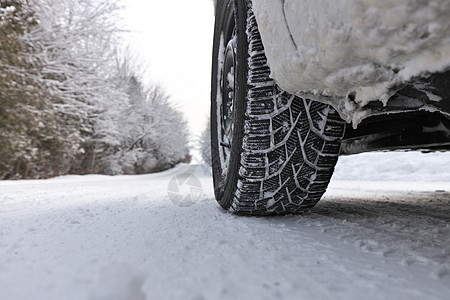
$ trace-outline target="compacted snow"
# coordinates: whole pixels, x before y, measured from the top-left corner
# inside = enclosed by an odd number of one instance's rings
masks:
[[[353,121],[354,125],[371,113],[362,107],[370,101],[379,100],[385,104],[396,89],[414,77],[430,72],[437,72],[447,69],[450,65],[450,2],[439,0],[422,1],[412,0],[369,0],[365,1],[353,0],[306,0],[302,1],[294,0],[275,1],[271,0],[253,0],[253,7],[273,77],[284,90],[294,94],[305,95],[332,104],[348,122]]]
[[[209,169],[204,165],[182,165],[163,173],[135,176],[70,176],[38,181],[0,181],[0,299],[196,299],[450,299],[450,183],[449,153],[422,154],[418,153],[374,153],[341,158],[334,177],[325,196],[314,209],[301,215],[293,216],[254,218],[236,216],[220,209],[213,198],[212,183]]]

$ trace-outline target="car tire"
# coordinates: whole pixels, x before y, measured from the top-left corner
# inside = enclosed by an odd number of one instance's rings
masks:
[[[216,6],[216,16],[213,49],[211,100],[211,149],[214,189],[216,199],[222,208],[239,214],[250,215],[267,215],[291,213],[298,213],[315,205],[325,192],[336,164],[345,127],[345,123],[334,109],[328,105],[293,95],[281,90],[271,78],[261,38],[252,9],[251,0],[218,0]]]

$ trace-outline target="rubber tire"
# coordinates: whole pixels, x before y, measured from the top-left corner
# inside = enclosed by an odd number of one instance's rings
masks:
[[[211,100],[211,149],[214,189],[216,199],[222,208],[239,214],[252,215],[267,215],[291,213],[298,213],[315,205],[325,192],[334,170],[346,124],[333,108],[325,104],[297,97],[281,90],[269,76],[270,72],[261,39],[252,9],[251,0],[217,0],[213,47],[213,58]],[[230,25],[230,15],[234,15],[237,31],[237,83],[235,90],[236,96],[233,105],[233,128],[230,159],[226,170],[222,170],[220,155],[220,121],[218,124],[217,109],[221,95],[220,74],[222,65],[219,59],[222,54],[221,39],[225,39],[222,45],[227,43],[224,33]]]

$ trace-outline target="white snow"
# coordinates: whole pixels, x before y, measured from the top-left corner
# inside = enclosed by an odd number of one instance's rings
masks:
[[[112,263],[101,269],[91,291],[90,300],[145,300],[146,296],[142,290],[142,285],[146,278],[145,273],[132,266],[125,264]]]
[[[350,181],[356,179],[360,181],[393,181],[422,182],[450,182],[450,152],[444,152],[424,153],[418,152],[375,152],[371,153],[364,153],[356,155],[346,156],[340,156],[333,177],[334,180],[343,181]]]
[[[303,1],[293,0],[278,1],[266,0],[253,0],[253,7],[264,44],[272,76],[282,88],[291,93],[308,96],[314,99],[330,103],[340,112],[342,117],[356,125],[371,112],[362,107],[370,101],[379,100],[385,104],[398,86],[417,76],[430,72],[436,72],[444,70],[450,66],[450,2],[439,0],[422,1],[412,0],[388,0],[384,1],[372,0],[363,1],[355,0],[307,0]],[[345,105],[350,100],[354,105]],[[348,99],[349,94],[355,99]]]
[[[0,299],[112,299],[329,299],[447,299],[450,292],[450,171],[448,164],[450,153],[370,153],[340,158],[335,175],[325,196],[314,209],[302,215],[265,218],[240,217],[221,210],[213,198],[212,182],[209,169],[202,165],[181,165],[171,170],[157,174],[130,176],[69,176],[37,181],[0,181]],[[169,200],[167,188],[171,179],[192,170],[201,183],[202,195],[196,203],[188,207],[177,206]]]

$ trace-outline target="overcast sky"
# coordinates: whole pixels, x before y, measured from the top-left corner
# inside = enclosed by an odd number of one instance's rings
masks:
[[[125,7],[123,14],[125,24],[132,32],[126,35],[131,47],[138,55],[141,61],[148,66],[147,75],[145,80],[160,83],[171,97],[173,103],[179,104],[179,108],[183,111],[188,121],[193,135],[199,135],[209,115],[211,58],[214,19],[213,4],[212,0],[196,0],[192,1],[182,0],[121,0]]]

